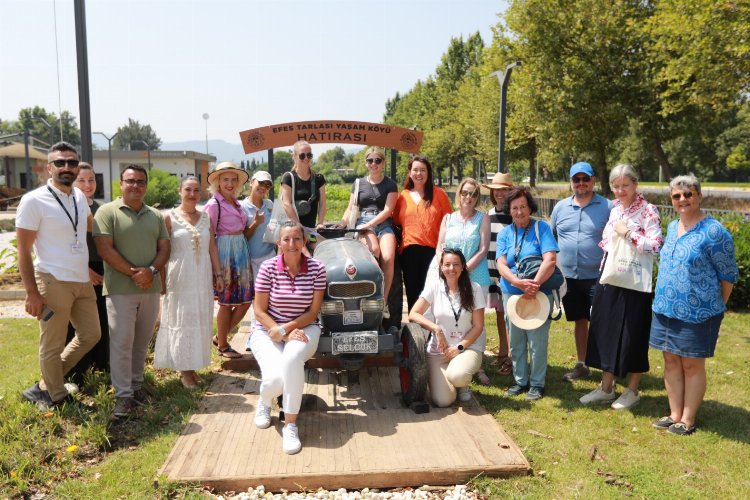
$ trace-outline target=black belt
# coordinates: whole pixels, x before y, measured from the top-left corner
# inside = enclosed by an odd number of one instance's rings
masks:
[[[377,215],[381,212],[379,210],[375,210],[369,209],[371,210],[363,210],[361,211],[361,215],[371,214],[373,215]]]

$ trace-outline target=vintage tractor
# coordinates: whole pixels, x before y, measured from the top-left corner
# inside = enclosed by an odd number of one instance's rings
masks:
[[[326,266],[327,284],[324,301],[321,309],[322,333],[315,356],[319,358],[331,357],[337,361],[340,368],[348,370],[358,370],[363,366],[367,357],[392,354],[393,363],[399,367],[403,402],[418,412],[430,411],[426,401],[427,378],[426,355],[426,340],[422,329],[416,324],[408,323],[401,327],[402,296],[400,292],[400,279],[388,302],[392,317],[384,323],[383,312],[385,299],[383,295],[383,274],[376,260],[364,244],[352,237],[356,230],[328,228],[319,231],[326,239],[318,244],[313,255]]]

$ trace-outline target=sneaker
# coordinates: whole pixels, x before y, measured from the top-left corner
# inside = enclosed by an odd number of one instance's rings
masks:
[[[133,407],[133,397],[117,397],[115,406],[113,412],[113,416],[120,418],[129,416],[131,411]]]
[[[388,304],[385,304],[384,306],[383,313],[383,317],[384,319],[388,319],[390,318],[390,314]]]
[[[538,400],[542,398],[544,394],[544,388],[542,387],[532,386],[526,395],[525,399],[529,401],[533,401]]]
[[[612,403],[611,408],[618,410],[629,409],[633,407],[638,404],[641,399],[640,394],[636,395],[630,388],[626,388],[618,399]]]
[[[667,431],[672,434],[684,436],[694,433],[696,429],[696,425],[690,426],[682,422],[677,422],[668,427]]]
[[[590,374],[590,370],[585,364],[578,362],[572,371],[564,374],[563,379],[566,381],[571,381],[578,380],[583,378],[587,378]]]
[[[583,396],[579,399],[580,403],[587,405],[593,403],[610,403],[615,400],[617,396],[614,390],[608,393],[604,391],[599,385],[597,388],[587,394]]]
[[[285,425],[282,431],[283,444],[282,442],[283,451],[288,454],[297,454],[301,449],[301,443],[298,436],[298,428],[296,424],[288,423],[290,424]]]
[[[516,384],[512,386],[506,391],[506,395],[512,396],[516,396],[520,394],[525,391],[526,387]]]
[[[263,429],[268,428],[271,424],[271,406],[266,405],[259,397],[254,420],[256,427]]]
[[[457,394],[458,392],[457,399],[461,402],[467,402],[471,400],[472,398],[472,393],[469,387],[462,387],[457,389]]]
[[[132,400],[132,404],[140,406],[143,406],[149,402],[151,397],[148,391],[147,391],[142,387],[135,390],[133,394]]]
[[[48,391],[41,389],[38,382],[31,387],[22,392],[22,396],[28,401],[35,404],[40,409],[45,411],[50,409],[54,405],[48,392]]]
[[[669,416],[664,416],[657,420],[652,423],[652,427],[661,430],[666,430],[675,423],[673,419]]]

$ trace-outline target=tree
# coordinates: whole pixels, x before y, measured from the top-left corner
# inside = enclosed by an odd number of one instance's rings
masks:
[[[274,177],[280,177],[284,173],[291,170],[294,163],[292,157],[292,152],[279,150],[280,151],[274,151]]]
[[[62,135],[63,139],[77,147],[81,145],[80,131],[75,117],[69,111],[63,111],[59,119],[55,113],[47,111],[44,107],[35,106],[32,108],[24,108],[19,111],[18,119],[15,121],[0,122],[0,134],[18,133],[28,129],[32,136],[46,143],[53,144],[60,141],[60,127],[62,124]],[[42,120],[42,119],[52,126],[51,130]]]
[[[113,142],[113,148],[117,149],[134,150],[147,150],[146,146],[139,141],[145,141],[151,150],[157,150],[161,147],[162,142],[150,125],[140,123],[136,120],[129,118],[128,123],[122,126],[117,129],[117,135]]]

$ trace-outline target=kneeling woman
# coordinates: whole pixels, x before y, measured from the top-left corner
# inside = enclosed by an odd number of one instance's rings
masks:
[[[430,395],[434,404],[439,407],[447,407],[455,401],[458,393],[458,399],[465,402],[471,399],[471,393],[468,386],[474,374],[480,369],[486,341],[484,326],[485,295],[479,285],[470,281],[465,258],[459,249],[445,248],[442,253],[439,268],[440,280],[432,280],[421,294],[409,315],[409,320],[418,324],[432,333],[427,348]],[[424,314],[430,306],[434,315],[434,322],[427,319]]]
[[[324,295],[326,284],[325,268],[321,262],[302,254],[306,239],[304,229],[299,223],[290,221],[282,225],[278,245],[280,254],[262,264],[256,278],[254,310],[256,321],[249,342],[252,351],[260,367],[262,379],[255,419],[256,427],[267,428],[271,422],[270,412],[273,399],[283,394],[283,409],[285,416],[282,445],[284,453],[293,454],[299,452],[301,448],[296,421],[300,409],[304,383],[304,363],[315,353],[321,331],[317,319]]]

